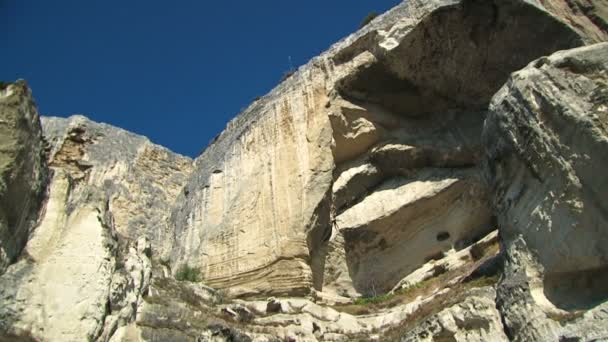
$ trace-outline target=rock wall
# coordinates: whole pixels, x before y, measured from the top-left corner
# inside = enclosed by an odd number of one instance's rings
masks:
[[[100,191],[107,200],[108,209],[112,214],[112,221],[118,234],[123,238],[136,240],[143,235],[150,240],[156,253],[160,255],[168,255],[171,248],[171,240],[172,233],[167,225],[167,219],[176,198],[180,193],[192,170],[192,162],[190,158],[178,155],[160,146],[153,144],[146,138],[105,124],[95,123],[82,116],[73,116],[67,119],[43,116],[42,121],[45,136],[51,145],[50,167],[68,170],[72,178],[86,191]]]
[[[5,271],[9,264],[15,261],[25,244],[36,221],[46,186],[47,171],[45,161],[44,147],[38,114],[30,91],[25,82],[21,81],[11,85],[1,86],[0,91],[0,275]]]
[[[31,338],[35,340],[108,340],[117,328],[135,320],[138,301],[147,290],[151,274],[151,251],[153,247],[157,258],[162,257],[162,251],[170,249],[167,227],[169,209],[191,170],[191,160],[150,143],[147,139],[108,125],[95,123],[81,116],[66,118],[42,118],[42,124],[49,147],[48,165],[52,174],[43,211],[19,260],[9,268],[0,281],[0,339]],[[42,141],[34,135],[31,146],[35,146]],[[36,114],[33,120],[39,120]]]
[[[605,310],[608,294],[605,289],[607,263],[608,209],[604,200],[608,190],[608,182],[596,173],[604,168],[608,155],[608,44],[604,43],[557,53],[533,62],[526,68],[513,74],[510,81],[494,96],[484,131],[487,160],[487,173],[492,185],[497,216],[508,257],[505,280],[499,286],[499,298],[513,339],[520,340],[537,339],[552,336],[558,339],[572,333],[570,325],[559,319],[579,310],[592,310],[576,322],[575,334],[591,339],[595,336],[608,336],[605,329],[598,326],[588,332],[577,329],[591,325],[588,321],[606,321]]]
[[[357,340],[550,340],[603,339],[606,333],[606,207],[602,201],[608,185],[597,175],[607,154],[608,45],[600,44],[555,53],[606,39],[605,4],[591,0],[432,0],[410,0],[401,4],[315,58],[235,118],[194,162],[134,134],[80,117],[42,119],[42,130],[29,90],[21,81],[0,91],[0,340],[194,341]],[[197,270],[204,285],[193,283]]]
[[[493,229],[487,190],[479,178],[481,128],[489,100],[513,72],[534,59],[557,50],[583,45],[588,38],[562,21],[561,13],[550,14],[536,2],[520,1],[412,1],[404,2],[357,33],[332,46],[238,116],[197,159],[194,172],[172,215],[175,245],[171,262],[200,267],[207,282],[239,295],[304,294],[312,288],[350,295],[368,294],[370,285],[381,292],[391,289],[406,274],[439,253],[463,247]],[[379,284],[368,284],[371,277]],[[406,259],[407,264],[394,263]]]

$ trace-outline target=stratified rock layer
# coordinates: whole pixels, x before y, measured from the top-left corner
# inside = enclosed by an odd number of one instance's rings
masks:
[[[238,116],[197,159],[193,175],[178,201],[171,218],[174,235],[173,264],[201,268],[205,280],[212,286],[227,288],[239,295],[284,294],[305,294],[312,288],[356,295],[365,294],[369,275],[389,272],[391,277],[379,277],[376,288],[389,291],[402,277],[438,252],[461,248],[493,229],[486,188],[479,181],[480,137],[487,104],[513,71],[525,66],[531,60],[558,50],[582,45],[588,38],[534,2],[513,0],[488,2],[447,0],[413,1],[403,3],[314,59]],[[394,214],[372,213],[376,197],[391,202],[386,187],[391,184],[414,183],[431,179],[439,185],[464,172],[469,175],[451,195],[463,199],[453,206],[445,205],[433,224],[433,242],[410,238],[414,232],[423,230],[425,217],[407,223],[407,207],[422,207],[430,216],[440,199],[402,204]],[[409,250],[428,245],[428,255],[416,255],[409,265],[393,269],[394,260],[406,257],[398,249]],[[378,237],[361,244],[353,233],[355,225],[359,232],[372,232]],[[374,221],[379,216],[393,216],[390,226]],[[350,224],[346,218],[354,212],[365,220]],[[377,271],[360,271],[377,263]],[[455,219],[473,213],[468,219]]]
[[[605,287],[608,267],[608,207],[605,200],[608,193],[608,181],[599,173],[608,166],[608,44],[604,43],[557,53],[531,63],[528,67],[514,74],[493,99],[484,131],[487,157],[487,172],[492,184],[497,215],[507,252],[507,262],[505,277],[499,288],[499,302],[512,340],[564,339],[571,335],[584,336],[584,340],[604,337],[608,335],[606,309],[608,294]],[[591,309],[582,318],[571,313]]]

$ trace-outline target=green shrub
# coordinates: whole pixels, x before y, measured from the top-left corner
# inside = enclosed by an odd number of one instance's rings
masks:
[[[381,295],[372,297],[365,297],[357,298],[354,302],[355,305],[361,305],[378,304],[389,300],[395,297],[395,296],[396,295],[389,293]]]
[[[200,282],[201,280],[200,269],[184,264],[184,265],[180,266],[177,271],[175,277],[176,280],[181,281]]]
[[[2,81],[0,81],[0,90],[3,90],[10,85],[10,83]]]
[[[364,27],[368,24],[379,15],[374,11],[371,12],[367,14],[367,15],[362,21],[359,28],[363,28]]]

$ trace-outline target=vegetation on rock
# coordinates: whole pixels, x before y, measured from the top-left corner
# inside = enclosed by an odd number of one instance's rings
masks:
[[[199,282],[201,281],[201,277],[200,270],[199,268],[189,266],[188,264],[183,264],[185,265],[180,266],[177,271],[175,277],[178,281],[182,281]]]

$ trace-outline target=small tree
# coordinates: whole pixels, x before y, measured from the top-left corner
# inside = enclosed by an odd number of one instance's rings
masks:
[[[379,15],[374,11],[370,11],[372,12],[368,13],[361,23],[359,28],[363,28],[364,27],[368,24]]]

